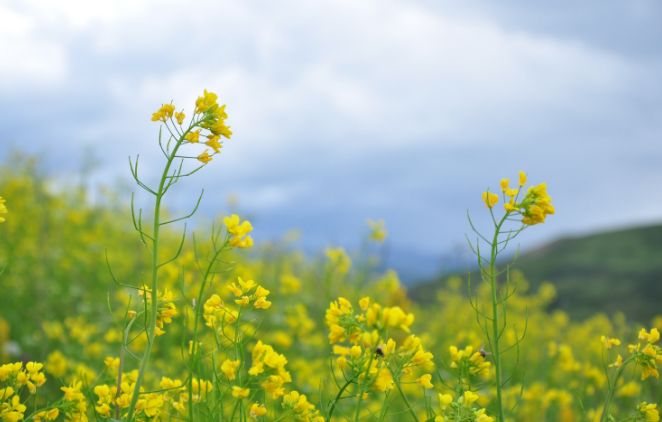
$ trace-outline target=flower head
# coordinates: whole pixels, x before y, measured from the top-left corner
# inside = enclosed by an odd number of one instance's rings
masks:
[[[0,223],[2,223],[6,221],[6,220],[3,215],[8,213],[8,210],[5,204],[5,202],[6,202],[4,198],[0,197]]]
[[[157,121],[165,122],[174,115],[175,108],[174,104],[170,103],[171,104],[163,104],[157,111],[152,114],[151,121]]]
[[[488,191],[482,193],[482,199],[486,206],[491,209],[492,208],[497,204],[499,199],[498,195]]]

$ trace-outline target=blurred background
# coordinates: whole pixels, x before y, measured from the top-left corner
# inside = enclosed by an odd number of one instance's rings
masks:
[[[613,241],[622,248],[603,252],[601,237],[590,245],[560,247],[571,259],[590,249],[590,266],[638,249],[659,252],[662,242],[656,224],[662,221],[662,3],[655,0],[561,2],[368,0],[362,1],[193,1],[0,1],[0,161],[11,160],[16,151],[35,156],[54,187],[82,183],[94,189],[105,186],[125,192],[119,199],[128,201],[130,187],[127,156],[141,154],[145,175],[161,166],[157,145],[158,126],[150,121],[151,113],[165,101],[189,109],[204,87],[218,93],[227,108],[234,135],[210,167],[170,198],[169,208],[184,209],[193,201],[200,186],[207,188],[200,212],[209,219],[229,209],[228,200],[254,223],[256,241],[279,239],[291,229],[301,229],[300,247],[312,254],[334,244],[357,250],[369,219],[385,219],[389,235],[385,248],[386,261],[409,283],[463,267],[472,259],[465,242],[467,209],[480,224],[488,221],[479,194],[487,188],[497,189],[500,177],[516,179],[518,170],[526,170],[531,183],[547,182],[558,213],[545,224],[520,236],[521,250],[545,250],[553,240],[639,227],[630,242]],[[657,269],[645,269],[647,276],[659,281]],[[650,243],[643,243],[636,233],[650,236]]]

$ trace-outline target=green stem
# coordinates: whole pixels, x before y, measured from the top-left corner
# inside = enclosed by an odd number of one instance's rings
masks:
[[[330,420],[333,414],[337,404],[341,397],[343,393],[350,384],[353,383],[354,379],[352,378],[347,381],[340,389],[338,393],[334,399],[329,410],[328,417],[327,415],[327,420]]]
[[[151,314],[146,328],[147,340],[147,345],[139,366],[139,371],[134,388],[130,405],[128,411],[127,420],[131,422],[134,418],[135,408],[140,394],[140,390],[155,340],[155,336],[158,308],[157,287],[158,289],[159,249],[160,221],[161,204],[165,191],[165,186],[172,163],[176,156],[178,150],[182,144],[185,136],[194,126],[190,126],[177,141],[170,156],[169,156],[161,177],[155,200],[154,211],[152,251]],[[147,292],[145,292],[145,301],[146,299]]]
[[[372,381],[369,379],[370,375],[370,371],[372,364],[373,359],[375,355],[371,352],[367,367],[365,371],[365,379],[367,382],[363,384],[358,383],[358,394],[357,405],[355,413],[354,421],[357,422],[359,421],[361,406],[363,397],[364,389],[363,390],[364,385],[371,385]],[[360,378],[360,373],[359,376]]]
[[[379,422],[382,422],[384,419],[386,415],[387,409],[387,404],[389,396],[389,392],[385,392],[384,400],[383,400],[380,412]]]
[[[624,361],[621,365],[612,383],[607,382],[609,387],[607,397],[604,404],[602,413],[600,421],[603,422],[607,421],[608,415],[608,410],[614,395],[616,385],[622,374],[627,364],[632,361],[633,357],[630,357]]]
[[[395,377],[393,377],[394,379],[394,384],[396,385],[397,389],[407,408],[413,418],[414,421],[418,422],[418,419],[407,398],[401,388],[399,379]],[[391,371],[392,375],[393,375],[393,371]]]
[[[358,387],[358,391],[357,404],[354,417],[354,421],[357,422],[359,421],[362,401],[363,395],[363,390],[361,384],[359,384]]]
[[[504,416],[502,398],[502,368],[499,341],[498,295],[496,269],[496,260],[498,252],[498,237],[502,226],[508,216],[507,212],[496,226],[493,239],[491,245],[491,250],[489,270],[488,275],[491,289],[492,311],[492,341],[496,380],[496,387],[497,417],[497,421],[501,422],[505,421]]]

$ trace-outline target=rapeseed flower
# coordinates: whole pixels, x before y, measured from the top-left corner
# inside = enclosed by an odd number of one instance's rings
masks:
[[[659,412],[657,408],[657,404],[652,403],[648,403],[644,401],[639,404],[638,409],[639,414],[643,417],[646,422],[660,422],[660,417]]]
[[[486,206],[491,209],[495,206],[499,199],[498,195],[488,191],[482,193],[482,199]]]
[[[253,403],[249,409],[249,417],[253,419],[256,419],[267,414],[267,410],[265,406],[262,404],[257,403]]]
[[[5,217],[3,216],[6,215],[8,212],[8,210],[5,203],[6,203],[6,200],[2,197],[0,195],[0,223],[2,223],[6,221]]]
[[[223,220],[227,230],[230,235],[230,239],[229,241],[231,246],[241,248],[250,248],[253,244],[253,240],[249,234],[253,229],[252,224],[247,220],[241,221],[238,215],[234,214],[224,218]]]
[[[206,149],[205,151],[200,154],[197,156],[197,160],[205,164],[209,163],[212,159],[212,157]]]
[[[387,235],[387,231],[385,228],[385,224],[383,220],[367,220],[367,223],[370,229],[370,233],[369,235],[370,239],[378,243],[383,243],[385,240]]]
[[[622,343],[619,339],[615,338],[609,338],[605,336],[601,336],[601,338],[600,339],[604,347],[604,348],[608,350],[612,348],[612,346],[618,346]]]
[[[156,112],[152,114],[151,121],[158,121],[165,122],[174,115],[175,107],[173,104],[163,104]]]
[[[240,360],[231,360],[227,359],[222,362],[220,369],[223,373],[229,380],[233,380],[236,378],[236,374],[237,370],[241,364]]]

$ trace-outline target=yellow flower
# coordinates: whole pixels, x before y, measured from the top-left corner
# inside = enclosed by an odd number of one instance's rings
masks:
[[[184,139],[190,143],[197,143],[199,142],[200,130],[195,130],[197,131],[191,131],[187,133],[184,137]]]
[[[248,235],[253,229],[252,224],[247,220],[241,221],[238,215],[232,213],[232,215],[224,218],[223,220],[228,232],[231,236],[229,245],[240,248],[250,248],[253,244],[253,239]]]
[[[479,395],[473,392],[467,390],[467,391],[464,392],[463,397],[463,402],[466,406],[470,406],[471,405],[478,400],[479,396]]]
[[[641,391],[641,385],[634,381],[630,381],[623,385],[617,390],[616,395],[620,397],[636,397],[640,395]]]
[[[234,380],[236,377],[236,372],[240,364],[240,360],[231,360],[227,359],[222,362],[221,366],[221,370],[226,377],[230,380]]]
[[[212,155],[211,157],[206,149],[204,152],[197,156],[197,160],[198,160],[204,164],[206,164],[212,160]]]
[[[488,192],[483,192],[482,197],[483,202],[485,203],[488,208],[492,208],[497,204],[499,199],[498,195],[487,191]]]
[[[370,297],[366,297],[368,296],[361,298],[359,301],[359,305],[362,310],[365,311],[367,310],[370,304]]]
[[[113,357],[109,356],[104,359],[104,363],[107,368],[112,372],[113,372],[117,371],[120,365],[120,359],[117,357]]]
[[[544,223],[547,215],[554,214],[555,210],[551,202],[551,198],[548,194],[546,184],[544,183],[529,188],[525,197],[520,206],[523,210],[523,217],[522,221],[524,224],[531,225],[542,223]]]
[[[61,387],[61,389],[64,393],[64,399],[67,401],[83,401],[86,399],[80,389],[83,384],[79,381],[75,381],[69,386]]]
[[[250,408],[249,411],[249,416],[254,419],[263,416],[267,414],[267,410],[264,405],[257,403],[253,403]]]
[[[605,348],[606,349],[608,350],[612,348],[612,346],[620,346],[621,342],[619,339],[615,338],[609,338],[605,336],[601,336],[600,340]]]
[[[621,355],[619,354],[617,357],[615,362],[609,365],[609,367],[613,367],[617,368],[623,365],[623,359]]]
[[[264,297],[259,297],[254,303],[253,305],[255,309],[268,309],[270,308],[272,303],[269,301]]]
[[[329,260],[330,264],[334,267],[338,273],[343,274],[347,273],[351,267],[352,263],[351,259],[346,252],[341,246],[337,248],[328,248],[325,250],[325,254]]]
[[[392,375],[389,369],[382,367],[379,371],[373,385],[376,390],[382,392],[389,391],[393,387],[394,383]]]
[[[489,416],[485,413],[485,409],[481,409],[476,412],[475,417],[476,415],[476,422],[494,422],[494,418]]]
[[[374,221],[372,220],[368,220],[367,223],[370,229],[370,239],[378,243],[383,243],[387,236],[387,232],[385,228],[385,224],[383,220]]]
[[[657,404],[643,402],[639,404],[638,409],[639,413],[644,417],[646,422],[659,422],[660,418],[659,413],[657,408]]]
[[[430,374],[422,374],[416,381],[426,389],[430,389],[434,388],[434,386],[431,382],[432,375]]]
[[[356,358],[360,357],[362,354],[362,350],[360,346],[355,345],[350,348],[349,353],[348,353],[351,357]]]
[[[642,370],[641,380],[644,380],[650,377],[655,377],[653,378],[659,379],[659,373],[656,367],[650,366],[644,366],[643,365]]]
[[[183,112],[178,112],[174,113],[175,118],[178,124],[181,125],[182,125],[185,118],[186,117],[184,112],[182,111]]]
[[[514,201],[514,199],[512,199],[508,202],[506,202],[505,201],[504,206],[505,211],[509,212],[513,212],[518,210],[518,208]]]
[[[439,393],[438,396],[439,404],[442,410],[449,406],[453,401],[453,398],[451,394],[443,394]]]
[[[215,153],[219,153],[221,148],[222,148],[222,144],[220,142],[220,137],[217,135],[209,135],[205,144],[214,150]]]
[[[250,391],[248,388],[244,388],[237,386],[233,386],[232,389],[232,396],[236,398],[245,398],[249,396]]]
[[[527,181],[527,176],[525,172],[524,171],[520,171],[519,174],[519,186],[521,187],[525,185]]]
[[[47,421],[55,420],[58,418],[59,414],[59,409],[57,408],[51,408],[53,409],[44,410],[40,411],[34,415],[34,421],[36,422],[40,422],[43,420],[49,420]]]
[[[197,98],[195,112],[198,113],[203,113],[207,111],[211,110],[218,106],[217,103],[217,94],[208,91],[204,89],[203,95]]]
[[[172,104],[163,104],[156,112],[152,114],[151,121],[160,121],[165,122],[172,117],[175,109],[175,106]]]
[[[652,328],[648,333],[643,327],[640,331],[638,336],[640,340],[644,340],[651,344],[658,342],[660,338],[660,334],[657,328]]]
[[[5,199],[0,196],[0,223],[2,223],[6,221],[6,220],[3,216],[3,215],[8,213],[8,210],[5,204]]]

